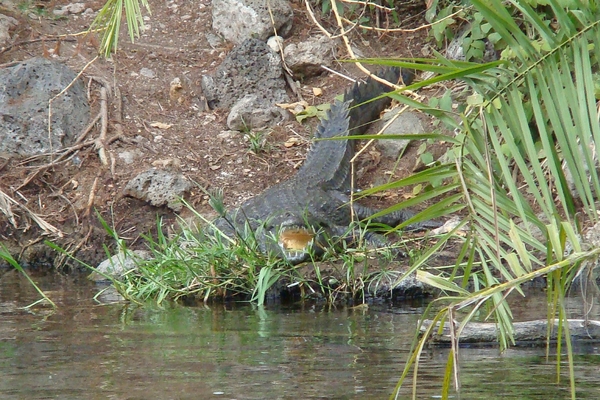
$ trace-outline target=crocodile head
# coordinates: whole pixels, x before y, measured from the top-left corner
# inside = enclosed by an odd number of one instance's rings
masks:
[[[265,240],[263,244],[267,250],[272,252],[284,258],[294,265],[311,259],[311,255],[318,256],[323,253],[324,231],[323,226],[312,218],[285,212],[280,215],[272,217],[265,226],[266,235],[271,239],[269,241]]]

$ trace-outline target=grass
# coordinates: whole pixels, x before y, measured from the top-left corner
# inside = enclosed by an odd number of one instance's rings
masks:
[[[364,241],[359,241],[357,248],[346,248],[346,242],[332,243],[321,258],[322,262],[310,262],[298,265],[292,265],[286,261],[260,251],[254,231],[248,230],[240,233],[237,240],[233,240],[213,228],[214,232],[207,234],[194,225],[181,221],[177,230],[179,234],[168,237],[161,232],[167,231],[161,220],[157,220],[157,237],[144,236],[146,247],[153,254],[150,260],[136,260],[136,269],[125,272],[122,276],[111,278],[118,292],[128,300],[138,303],[150,301],[159,303],[182,300],[208,301],[217,299],[250,301],[260,305],[271,299],[279,300],[282,293],[307,298],[321,299],[331,303],[350,300],[365,301],[369,293],[385,288],[391,291],[400,274],[394,270],[392,260],[404,244],[400,242],[387,249],[369,249]],[[127,255],[129,251],[113,229],[99,216],[101,223],[117,244],[118,248]],[[213,199],[214,206],[219,209],[220,201],[216,195]],[[196,212],[196,220],[208,222]],[[97,271],[93,266],[81,263],[92,271]],[[50,244],[53,248],[66,254],[64,250]],[[336,245],[341,252],[334,251]]]
[[[7,262],[23,275],[27,279],[40,295],[42,298],[29,305],[23,308],[27,309],[39,304],[43,302],[47,302],[54,308],[56,308],[56,304],[49,298],[45,294],[25,271],[22,267],[12,256],[4,245],[0,243],[0,259],[3,259]]]

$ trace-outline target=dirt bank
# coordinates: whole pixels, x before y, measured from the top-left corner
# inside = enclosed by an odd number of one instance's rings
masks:
[[[305,157],[315,119],[304,125],[291,121],[268,132],[268,145],[259,153],[252,152],[248,141],[242,133],[226,143],[218,134],[226,129],[224,111],[205,109],[199,85],[202,74],[211,72],[219,65],[230,46],[212,48],[206,38],[210,25],[210,1],[190,2],[179,0],[167,2],[152,2],[152,16],[147,18],[148,30],[133,44],[123,30],[119,51],[109,60],[97,58],[98,37],[78,35],[91,24],[94,15],[70,15],[58,18],[52,14],[53,8],[68,4],[64,1],[16,6],[3,1],[0,12],[19,20],[10,45],[0,52],[0,63],[3,67],[34,56],[53,57],[65,63],[77,72],[82,71],[89,89],[93,117],[100,111],[99,91],[102,86],[109,90],[108,128],[106,146],[108,165],[101,163],[98,150],[92,145],[74,150],[66,159],[54,164],[52,156],[19,159],[0,154],[0,190],[19,203],[11,206],[13,217],[0,213],[0,240],[25,265],[77,265],[54,252],[42,242],[47,239],[74,253],[76,257],[92,265],[106,258],[103,244],[114,248],[114,241],[100,224],[97,212],[133,248],[144,247],[141,235],[155,232],[157,217],[168,225],[176,225],[176,215],[168,208],[157,208],[123,195],[123,188],[135,175],[153,166],[175,169],[205,189],[223,188],[226,206],[233,206],[293,174]],[[420,57],[425,46],[426,30],[380,34],[356,29],[350,35],[351,41],[365,57]],[[398,165],[380,157],[377,151],[367,152],[359,182],[363,188],[390,177],[401,177],[411,173],[415,163],[416,148],[411,148]],[[304,99],[313,105],[329,102],[350,84],[343,79],[328,73],[301,83]],[[318,31],[308,16],[302,2],[291,2],[294,9],[294,27],[289,41],[299,42]],[[202,190],[192,190],[188,201],[201,213],[209,217],[213,213]],[[422,8],[406,9],[406,29],[424,24]],[[337,63],[334,68],[356,78],[362,76],[352,64]],[[170,95],[170,84],[176,77],[182,81],[183,88],[176,98]],[[372,201],[387,203],[397,201],[401,193],[391,193],[386,197]],[[85,4],[96,12],[104,2],[94,1]],[[100,137],[100,126],[95,126],[88,137]],[[312,92],[314,87],[322,89],[323,95],[317,98]],[[347,53],[340,46],[339,58],[347,58]],[[180,215],[184,218],[190,217],[190,211],[183,210]],[[329,20],[321,21],[326,28],[333,28]],[[296,138],[293,146],[289,146],[289,138]]]

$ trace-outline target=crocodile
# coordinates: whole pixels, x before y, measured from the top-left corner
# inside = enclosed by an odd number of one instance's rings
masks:
[[[344,93],[343,99],[334,102],[316,129],[314,141],[303,164],[293,177],[269,188],[260,194],[248,200],[235,210],[225,213],[212,222],[212,227],[230,238],[247,238],[249,234],[254,236],[261,251],[273,254],[295,264],[309,260],[311,256],[320,256],[334,237],[353,244],[356,231],[351,228],[353,219],[363,220],[371,218],[377,210],[350,201],[351,181],[351,160],[355,153],[355,141],[346,139],[332,140],[317,140],[363,134],[369,126],[392,101],[389,97],[380,95],[392,91],[388,86],[371,77],[362,83],[357,83]],[[410,84],[413,78],[413,72],[391,66],[376,74],[388,82]],[[405,221],[415,214],[407,210],[399,210],[371,220],[372,222],[393,226]],[[369,231],[361,237],[378,247],[387,243],[383,236]],[[423,224],[422,228],[440,226],[433,221]]]

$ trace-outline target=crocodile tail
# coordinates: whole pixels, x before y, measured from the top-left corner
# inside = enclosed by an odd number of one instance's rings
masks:
[[[368,129],[368,124],[379,118],[379,114],[391,103],[391,99],[386,96],[373,101],[368,101],[394,90],[388,86],[369,77],[365,82],[356,84],[344,94],[344,101],[335,101],[327,113],[327,117],[320,123],[315,132],[315,138],[320,139],[362,134]],[[312,181],[316,184],[321,184],[329,190],[346,191],[350,189],[350,161],[354,154],[354,141],[341,140],[333,141],[318,141],[311,148],[303,165],[297,175],[308,181]],[[401,75],[405,85],[413,80],[413,73],[393,67],[381,71],[376,75],[394,84],[399,83]]]
[[[350,130],[349,135],[357,135],[362,134],[367,130],[370,123],[379,118],[381,112],[390,105],[391,99],[387,97],[372,101],[368,101],[394,90],[388,86],[370,77],[363,83],[358,83],[352,86],[344,95],[344,101],[351,101],[349,112],[349,126]],[[391,67],[382,70],[376,73],[377,76],[393,84],[401,84],[408,85],[414,80],[414,74],[411,70],[402,69],[398,67]]]

